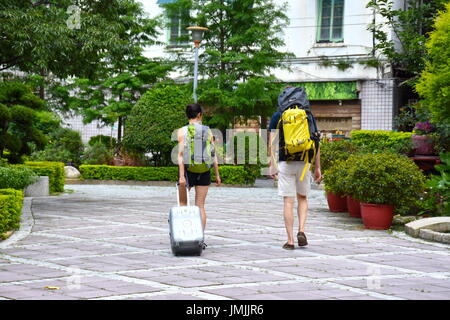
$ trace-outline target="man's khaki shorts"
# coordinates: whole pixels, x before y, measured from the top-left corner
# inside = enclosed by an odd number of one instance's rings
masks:
[[[283,197],[296,197],[296,194],[299,194],[303,196],[307,196],[309,192],[310,188],[311,171],[309,165],[302,181],[300,179],[302,173],[306,162],[300,161],[280,161],[278,167],[278,194]]]

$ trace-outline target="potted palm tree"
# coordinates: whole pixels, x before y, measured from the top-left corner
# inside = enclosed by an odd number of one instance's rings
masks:
[[[347,171],[347,176],[346,180],[350,182],[351,186],[346,186],[353,191],[354,198],[361,202],[361,216],[366,229],[388,229],[391,225],[394,211],[401,212],[405,212],[415,202],[417,195],[423,192],[425,185],[425,178],[422,172],[413,161],[403,155],[391,153],[382,153],[378,154],[366,154],[348,159],[354,163]]]

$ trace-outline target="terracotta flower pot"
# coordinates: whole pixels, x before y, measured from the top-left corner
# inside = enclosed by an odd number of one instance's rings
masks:
[[[420,155],[433,155],[436,153],[433,140],[430,136],[422,135],[412,135],[412,140],[415,154]]]
[[[327,200],[330,212],[347,212],[347,204],[346,197],[343,197],[330,192],[327,192]]]
[[[348,195],[346,199],[347,203],[347,206],[349,214],[350,217],[361,218],[360,202],[356,200],[349,196]]]
[[[394,209],[392,205],[384,205],[365,203],[361,203],[361,214],[363,223],[366,229],[389,229],[392,223],[393,217],[393,211]]]

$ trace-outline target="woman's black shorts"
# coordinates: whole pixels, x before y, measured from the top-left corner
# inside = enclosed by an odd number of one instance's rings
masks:
[[[211,183],[211,175],[210,171],[208,171],[204,173],[194,173],[187,170],[186,171],[186,175],[187,185],[191,187],[194,186],[209,186]]]

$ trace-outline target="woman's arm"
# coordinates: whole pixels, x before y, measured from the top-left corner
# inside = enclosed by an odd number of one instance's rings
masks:
[[[220,178],[218,162],[217,154],[215,152],[214,157],[213,163],[215,174],[217,187],[221,185],[221,178]],[[215,137],[211,136],[211,144],[214,145],[214,138]]]
[[[179,129],[178,132],[178,156],[179,176],[179,183],[180,185],[184,185],[186,184],[185,171],[184,161],[183,157],[184,147],[184,134],[183,129]]]

